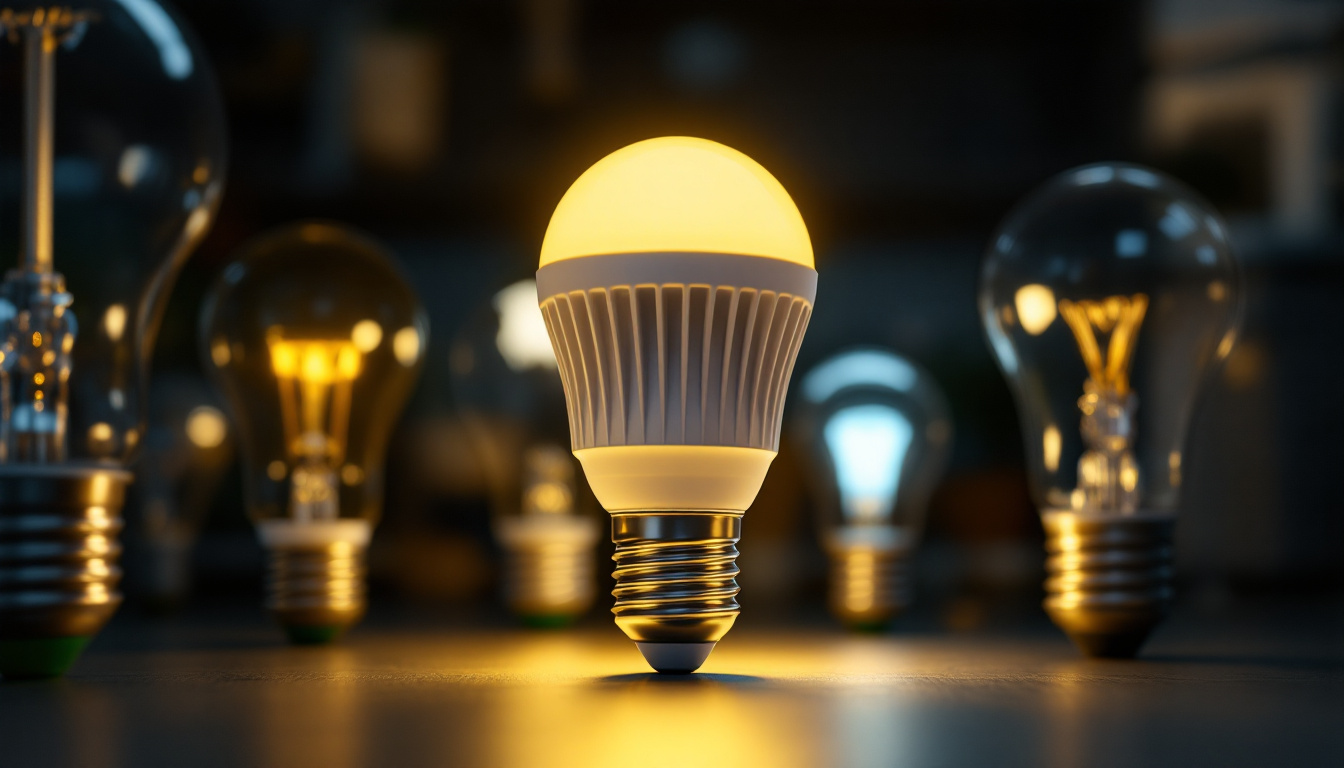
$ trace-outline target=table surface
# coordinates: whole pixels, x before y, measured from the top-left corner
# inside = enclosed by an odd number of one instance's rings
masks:
[[[730,633],[697,676],[661,677],[648,673],[635,648],[606,622],[562,632],[533,632],[372,621],[338,645],[324,648],[286,648],[259,618],[158,623],[120,616],[62,681],[0,683],[0,765],[10,766],[501,766],[762,766],[1184,766],[1344,766],[1344,611],[1336,601],[1301,606],[1264,605],[1217,618],[1177,613],[1155,636],[1141,661],[1085,661],[1049,627],[971,634],[906,631],[884,636],[851,636],[824,627],[743,626]]]

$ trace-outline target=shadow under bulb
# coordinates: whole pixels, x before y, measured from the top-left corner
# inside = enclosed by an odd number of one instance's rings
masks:
[[[330,222],[303,222],[268,233],[244,247],[226,267],[204,302],[200,340],[206,366],[227,402],[241,446],[247,510],[270,557],[267,604],[294,643],[321,643],[333,640],[361,618],[366,607],[365,552],[382,508],[384,463],[391,432],[418,377],[427,340],[428,322],[417,298],[388,251],[364,235]]]

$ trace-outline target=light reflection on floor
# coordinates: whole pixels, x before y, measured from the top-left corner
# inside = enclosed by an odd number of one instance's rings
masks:
[[[649,768],[713,765],[780,768],[1006,764],[1068,766],[1088,763],[1100,743],[1145,765],[1192,739],[1231,758],[1279,754],[1274,737],[1319,744],[1321,724],[1340,716],[1340,679],[1308,666],[1258,666],[1241,662],[1087,662],[1058,638],[1009,641],[967,637],[855,636],[823,632],[733,632],[696,676],[663,677],[650,673],[635,648],[617,632],[591,629],[574,632],[360,632],[338,647],[299,649],[261,643],[220,646],[186,643],[157,650],[126,649],[90,654],[67,680],[53,684],[0,684],[0,737],[19,761],[41,755],[44,766],[186,765],[173,757],[208,750],[219,765],[294,766],[563,766]],[[31,752],[16,735],[43,733],[43,749]],[[1256,723],[1227,738],[1227,722]]]

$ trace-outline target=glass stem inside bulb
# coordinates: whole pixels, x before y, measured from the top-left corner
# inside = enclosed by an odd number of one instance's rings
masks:
[[[1136,294],[1132,296],[1111,296],[1099,301],[1083,300],[1077,301],[1059,300],[1059,312],[1073,333],[1089,375],[1084,384],[1084,394],[1077,403],[1082,414],[1080,430],[1087,447],[1078,462],[1078,482],[1071,501],[1074,510],[1131,514],[1137,511],[1140,493],[1138,466],[1133,454],[1138,398],[1129,386],[1129,367],[1148,305],[1147,295]],[[1098,336],[1107,340],[1104,350]]]
[[[23,266],[8,272],[0,289],[0,461],[38,463],[60,462],[66,460],[68,381],[71,370],[71,353],[78,327],[69,308],[74,298],[66,291],[63,276],[52,269],[55,53],[59,46],[82,33],[88,15],[58,8],[38,9],[31,12],[0,11],[12,40],[21,40],[25,50]]]

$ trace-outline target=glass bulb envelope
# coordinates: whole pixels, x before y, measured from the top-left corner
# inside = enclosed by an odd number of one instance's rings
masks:
[[[1126,164],[1100,164],[1067,171],[1031,195],[1004,221],[985,258],[980,294],[980,312],[993,350],[1015,396],[1023,432],[1031,489],[1047,528],[1052,554],[1047,606],[1058,623],[1090,611],[1098,622],[1072,632],[1085,648],[1096,638],[1114,637],[1106,616],[1121,624],[1127,606],[1141,605],[1154,617],[1164,612],[1170,589],[1170,520],[1179,507],[1187,429],[1201,388],[1233,347],[1240,311],[1240,278],[1223,221],[1195,193],[1157,171]],[[1133,554],[1127,568],[1109,571],[1087,551]],[[1121,656],[1147,633],[1134,631],[1110,650]],[[1102,542],[1132,539],[1135,549],[1119,551]]]
[[[272,557],[269,605],[296,642],[328,640],[358,620],[365,606],[363,554],[382,509],[384,462],[391,434],[421,368],[429,325],[417,298],[384,247],[338,224],[305,222],[270,232],[247,246],[224,270],[202,309],[201,343],[207,366],[228,403],[241,446],[247,510]]]
[[[90,0],[68,8],[28,2],[0,3],[0,179],[0,261],[6,262],[0,292],[0,638],[0,675],[52,674],[68,663],[120,602],[118,536],[125,487],[144,434],[148,364],[168,298],[183,262],[210,229],[223,189],[227,144],[222,102],[210,65],[193,35],[173,10],[157,0]]]

